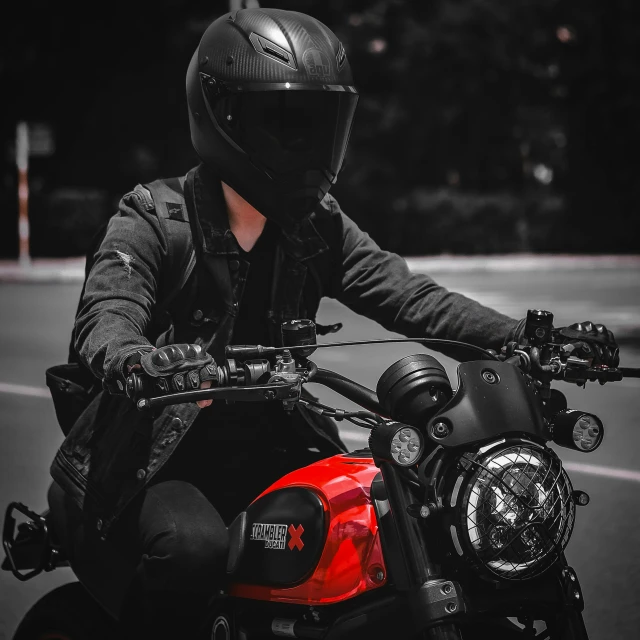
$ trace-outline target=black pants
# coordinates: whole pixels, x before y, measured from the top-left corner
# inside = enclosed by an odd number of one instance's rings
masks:
[[[200,490],[185,481],[173,480],[151,485],[127,507],[106,541],[102,541],[76,505],[54,484],[48,493],[54,528],[69,556],[71,566],[80,580],[90,592],[115,618],[119,618],[124,637],[147,638],[188,638],[205,612],[207,600],[225,585],[228,547],[228,532],[222,517]]]
[[[186,637],[195,632],[206,609],[206,603],[214,594],[225,586],[228,539],[227,527],[221,516],[199,489],[184,481],[174,480],[156,484],[148,488],[134,505],[123,514],[123,518],[113,533],[111,544],[135,570],[124,598],[119,621],[126,637],[172,638]]]

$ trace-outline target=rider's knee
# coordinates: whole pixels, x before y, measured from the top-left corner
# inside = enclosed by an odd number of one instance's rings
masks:
[[[221,587],[224,580],[229,545],[227,528],[216,510],[196,488],[179,482],[165,482],[149,489],[162,517],[162,523],[145,542],[143,558],[144,569],[150,588],[195,591],[208,591]]]

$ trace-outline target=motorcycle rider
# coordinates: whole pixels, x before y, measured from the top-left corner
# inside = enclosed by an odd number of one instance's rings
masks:
[[[224,586],[229,523],[260,491],[289,470],[345,450],[335,428],[297,409],[289,414],[275,403],[228,404],[216,400],[172,407],[149,419],[138,412],[121,392],[130,369],[139,367],[155,375],[200,370],[210,354],[219,362],[228,343],[278,345],[280,322],[302,317],[315,318],[321,296],[332,296],[353,310],[405,336],[455,339],[498,350],[508,341],[521,339],[524,324],[438,285],[426,275],[412,274],[401,257],[382,250],[342,212],[328,192],[341,168],[358,99],[345,51],[333,32],[309,15],[274,9],[246,9],[219,17],[206,30],[186,72],[191,139],[202,163],[184,178],[161,181],[167,200],[158,204],[143,186],[124,196],[101,244],[86,283],[74,329],[74,346],[79,358],[109,390],[98,395],[76,423],[53,460],[50,502],[74,571],[93,595],[118,617],[131,637],[189,637],[210,596]],[[172,311],[172,328],[159,340],[154,313],[167,281],[170,247],[166,231],[179,232],[194,222],[198,266]],[[613,364],[618,354],[613,337],[603,326],[587,323],[573,328],[584,353],[603,364]]]

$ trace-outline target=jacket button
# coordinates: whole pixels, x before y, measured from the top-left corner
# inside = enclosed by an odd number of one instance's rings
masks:
[[[171,427],[176,430],[181,428],[182,426],[182,421],[180,418],[176,417],[172,419],[171,423]]]
[[[204,318],[204,314],[202,310],[198,309],[197,309],[192,312],[192,318],[196,321],[200,321]]]
[[[96,522],[96,529],[99,531],[101,531],[103,526],[103,522],[102,519],[99,518]]]
[[[233,259],[229,261],[229,266],[232,271],[236,271],[238,270],[240,265],[239,260]]]
[[[146,476],[146,470],[144,469],[138,469],[137,474],[136,472],[136,477],[140,480],[144,479]]]

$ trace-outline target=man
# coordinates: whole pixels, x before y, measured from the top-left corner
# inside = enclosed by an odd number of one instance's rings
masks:
[[[74,330],[74,346],[80,360],[116,395],[100,394],[75,424],[53,462],[52,508],[58,514],[73,568],[87,587],[135,633],[158,637],[188,637],[188,621],[196,622],[207,598],[224,584],[228,523],[262,490],[288,470],[344,450],[335,429],[299,413],[287,414],[276,403],[231,405],[209,401],[171,407],[152,419],[143,417],[120,392],[130,369],[166,365],[165,372],[201,367],[205,351],[221,362],[227,343],[277,345],[282,321],[315,317],[322,296],[332,296],[354,310],[405,336],[457,339],[494,349],[519,336],[524,324],[441,287],[427,276],[411,274],[402,258],[382,250],[345,215],[328,192],[341,169],[358,97],[343,47],[329,29],[308,15],[272,9],[247,9],[222,16],[207,28],[187,72],[187,91],[192,142],[203,163],[184,178],[160,181],[126,194],[98,250],[84,290]],[[169,307],[158,313],[176,274],[188,266],[177,254],[177,237],[193,241],[197,264]],[[170,352],[163,344],[197,345]]]

